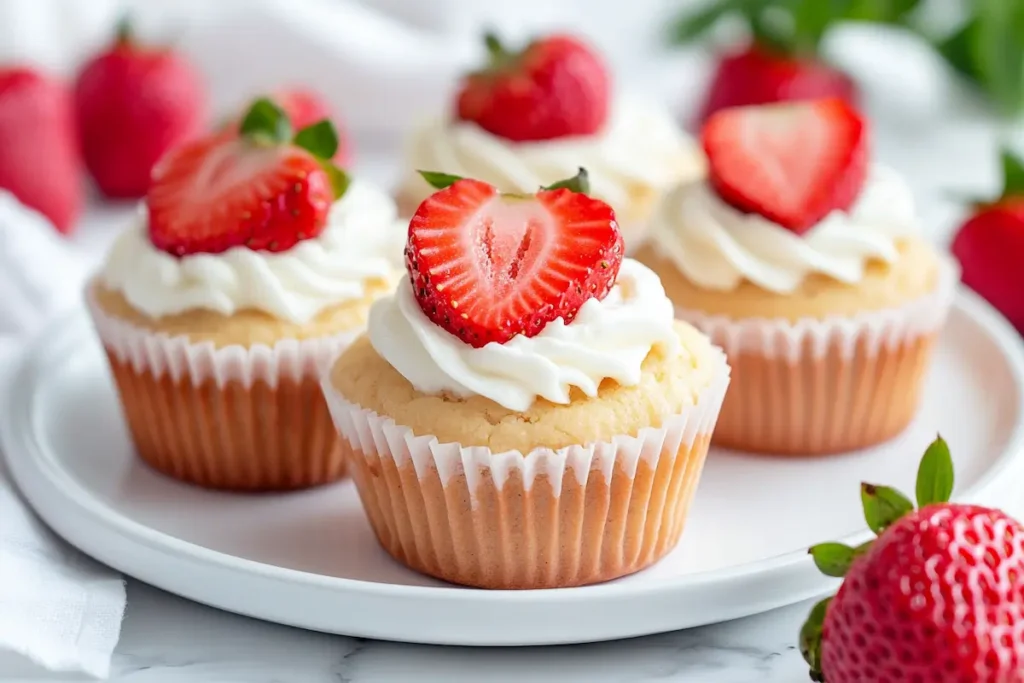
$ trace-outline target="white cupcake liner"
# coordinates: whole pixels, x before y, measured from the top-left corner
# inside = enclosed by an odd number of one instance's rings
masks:
[[[864,311],[852,316],[834,316],[821,319],[806,318],[794,322],[785,319],[761,318],[733,319],[677,307],[676,317],[692,324],[706,334],[730,356],[740,353],[756,353],[769,358],[784,358],[794,363],[810,351],[814,358],[823,358],[834,345],[838,345],[844,357],[852,357],[859,345],[864,343],[870,356],[883,348],[891,349],[918,337],[936,332],[943,326],[954,299],[959,278],[959,267],[951,258],[941,255],[938,284],[935,290],[902,306],[874,311]]]
[[[711,361],[716,367],[712,383],[701,391],[695,403],[678,414],[665,417],[661,426],[642,428],[637,435],[619,435],[610,441],[569,446],[558,449],[538,448],[526,454],[514,450],[495,454],[490,448],[440,442],[434,435],[415,435],[410,428],[397,424],[390,418],[350,402],[335,389],[328,376],[323,380],[324,391],[332,416],[341,436],[358,452],[392,459],[399,468],[411,460],[421,481],[436,470],[443,485],[460,473],[466,476],[472,495],[483,477],[490,477],[499,491],[514,471],[520,473],[527,491],[538,476],[546,476],[556,494],[561,489],[564,473],[571,472],[581,486],[596,474],[608,482],[617,468],[632,476],[641,460],[646,461],[654,470],[663,454],[676,452],[684,445],[692,445],[697,438],[711,432],[717,419],[729,382],[729,367],[721,350],[715,349]]]
[[[127,363],[138,373],[150,373],[157,378],[167,373],[175,383],[187,377],[194,386],[212,378],[218,388],[223,388],[230,382],[237,382],[248,389],[261,380],[274,389],[283,378],[297,382],[304,378],[322,376],[334,358],[361,334],[362,329],[350,330],[332,335],[301,340],[283,339],[274,344],[233,345],[218,348],[212,341],[192,342],[184,335],[173,336],[141,328],[105,312],[89,291],[85,298],[96,329],[106,349],[122,362]]]

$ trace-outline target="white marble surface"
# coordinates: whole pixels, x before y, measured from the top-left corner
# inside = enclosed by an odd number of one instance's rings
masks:
[[[134,581],[128,582],[128,607],[121,640],[115,654],[109,680],[119,683],[484,683],[556,682],[561,683],[633,683],[686,681],[692,683],[795,683],[808,680],[805,666],[795,646],[796,634],[810,605],[800,605],[724,625],[610,643],[542,648],[469,649],[389,643],[318,634],[264,623],[193,604]],[[71,681],[84,679],[40,672],[27,663],[0,656],[0,680],[38,680]]]

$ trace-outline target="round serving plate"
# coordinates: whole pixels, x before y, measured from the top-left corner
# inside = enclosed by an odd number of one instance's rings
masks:
[[[241,495],[206,491],[167,479],[139,463],[133,454],[101,349],[83,312],[57,322],[42,335],[19,362],[0,429],[11,472],[30,503],[57,533],[91,556],[138,579],[193,600],[257,618],[326,632],[411,642],[462,645],[526,645],[600,641],[679,629],[737,618],[825,594],[836,585],[816,572],[805,549],[825,539],[858,543],[868,537],[859,506],[858,484],[863,480],[896,485],[911,493],[919,457],[938,431],[949,441],[957,467],[956,498],[1014,509],[1016,460],[1024,440],[1024,355],[1019,338],[1009,325],[974,294],[960,293],[930,371],[919,416],[905,433],[887,444],[863,451],[820,458],[776,458],[712,450],[683,539],[677,549],[656,566],[630,577],[597,586],[537,591],[487,591],[451,586],[411,572],[390,559],[377,545],[350,482],[293,494]]]

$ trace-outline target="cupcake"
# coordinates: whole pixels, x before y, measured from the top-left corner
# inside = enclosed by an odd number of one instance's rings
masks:
[[[406,255],[409,277],[371,309],[367,333],[339,356],[323,385],[361,500],[381,546],[400,562],[417,571],[457,584],[496,589],[567,587],[605,581],[635,572],[661,559],[679,540],[729,378],[725,355],[689,324],[674,321],[672,306],[655,274],[637,262],[622,257],[622,241],[612,208],[586,195],[580,178],[528,195],[503,193],[482,181],[427,174],[442,189],[423,202],[410,224]]]
[[[468,75],[461,86],[451,114],[425,123],[413,133],[407,154],[406,173],[397,197],[401,215],[410,217],[433,190],[416,172],[424,168],[483,180],[506,192],[535,193],[538,188],[574,174],[580,164],[589,170],[594,195],[614,206],[628,247],[637,242],[660,195],[674,184],[701,175],[704,163],[699,151],[662,106],[631,96],[613,96],[609,73],[598,54],[573,36],[556,35],[535,40],[519,53],[507,51],[493,35],[486,38],[490,61],[482,70]]]
[[[955,265],[919,235],[913,199],[907,185],[893,170],[869,160],[867,125],[858,113],[839,100],[728,109],[711,117],[702,134],[709,165],[708,181],[683,184],[668,195],[637,258],[659,274],[680,318],[691,322],[726,350],[734,377],[715,436],[717,444],[736,449],[784,454],[820,454],[861,448],[885,441],[905,428],[915,414],[934,345],[950,308],[957,278]]]
[[[237,132],[215,133],[175,149],[156,166],[142,217],[116,240],[100,272],[87,284],[87,302],[109,361],[132,439],[140,457],[156,469],[178,479],[211,488],[239,490],[295,489],[326,483],[344,475],[344,458],[319,387],[319,377],[334,357],[364,330],[371,301],[390,291],[401,272],[396,236],[404,232],[392,200],[380,190],[348,176],[330,162],[337,144],[331,123],[324,121],[292,134],[287,116],[269,100],[256,101]]]

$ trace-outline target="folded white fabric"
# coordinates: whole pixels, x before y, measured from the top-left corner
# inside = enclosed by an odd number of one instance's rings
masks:
[[[30,511],[14,489],[0,459],[0,650],[10,650],[47,669],[84,672],[101,678],[108,675],[112,652],[118,640],[125,603],[124,582],[118,574],[78,553],[50,532]],[[5,409],[10,371],[29,335],[40,327],[50,316],[78,300],[84,271],[76,255],[42,216],[20,205],[11,195],[0,191],[0,412]]]

